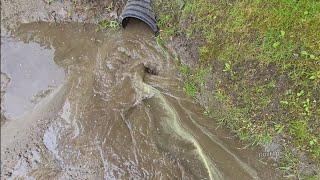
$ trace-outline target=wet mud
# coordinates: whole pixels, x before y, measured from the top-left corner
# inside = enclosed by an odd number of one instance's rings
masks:
[[[145,24],[138,22],[130,23],[124,31],[95,32],[95,25],[74,23],[62,24],[40,22],[21,24],[9,37],[1,37],[1,116],[8,120],[1,120],[1,178],[6,179],[24,178],[47,179],[272,179],[273,172],[271,168],[258,161],[258,152],[238,149],[241,145],[231,139],[229,134],[219,127],[213,119],[209,119],[203,116],[203,109],[184,94],[181,82],[177,76],[172,59],[163,52],[156,42],[152,32]]]

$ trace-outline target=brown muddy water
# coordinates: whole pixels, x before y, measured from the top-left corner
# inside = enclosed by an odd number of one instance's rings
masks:
[[[1,178],[6,179],[156,179],[272,179],[273,170],[258,161],[257,152],[238,149],[242,146],[230,139],[230,134],[224,132],[214,121],[203,116],[203,109],[184,94],[181,82],[177,76],[172,59],[158,46],[152,33],[145,25],[137,22],[132,24],[124,31],[96,32],[93,24],[52,24],[43,22],[39,23],[22,24],[9,36],[1,37]]]

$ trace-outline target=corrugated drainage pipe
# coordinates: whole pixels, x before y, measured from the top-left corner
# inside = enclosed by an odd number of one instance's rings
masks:
[[[158,35],[159,31],[159,29],[157,25],[155,15],[151,7],[151,0],[128,0],[128,1],[120,16],[119,20],[122,25],[123,28],[125,28],[128,23],[130,18],[135,18],[140,20],[147,24],[152,30],[155,34],[156,35]]]

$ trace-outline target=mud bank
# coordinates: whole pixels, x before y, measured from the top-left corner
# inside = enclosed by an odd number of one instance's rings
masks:
[[[72,1],[61,1],[41,0],[39,1],[35,0],[27,1],[25,0],[11,1],[1,0],[1,32],[2,36],[8,33],[8,30],[13,30],[18,24],[23,23],[43,21],[44,22],[73,22],[94,23],[96,24],[100,21],[108,19],[116,19],[121,12],[120,12],[125,2],[123,1],[102,0],[92,1],[88,0]]]

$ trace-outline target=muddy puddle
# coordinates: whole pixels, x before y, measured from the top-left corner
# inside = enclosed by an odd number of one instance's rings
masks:
[[[1,37],[1,169],[2,179],[26,178],[31,179],[272,179],[273,171],[258,160],[258,154],[252,151],[239,149],[244,146],[233,141],[228,133],[221,129],[214,121],[203,116],[203,109],[184,94],[182,82],[177,78],[172,59],[158,46],[152,33],[145,25],[137,22],[129,24],[126,30],[120,31],[96,32],[95,26],[90,24],[53,24],[43,23],[22,24],[8,37]]]

